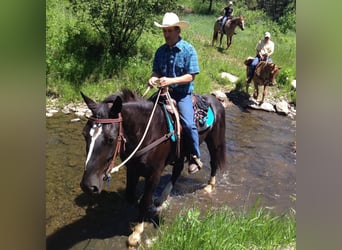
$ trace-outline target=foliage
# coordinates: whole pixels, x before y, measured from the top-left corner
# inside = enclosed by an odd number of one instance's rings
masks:
[[[159,229],[158,237],[150,249],[166,250],[179,249],[279,249],[290,245],[294,245],[296,240],[296,224],[294,216],[290,214],[280,216],[274,215],[264,209],[259,209],[255,208],[248,212],[235,212],[231,209],[223,208],[208,212],[202,216],[199,210],[193,209],[180,213],[176,219],[169,224],[162,224]]]
[[[151,18],[143,31],[129,52],[111,56],[105,53],[107,47],[89,19],[79,17],[80,13],[76,15],[71,10],[67,0],[48,0],[47,5],[47,92],[53,96],[57,93],[65,102],[72,101],[80,101],[79,90],[86,92],[95,92],[101,99],[109,94],[119,91],[121,87],[125,86],[142,93],[146,88],[146,82],[151,73],[152,59],[156,50],[164,41],[161,29],[154,27],[153,20],[162,20],[163,12],[158,12],[158,16]],[[214,21],[220,13],[222,2],[213,1],[213,14],[209,15],[191,14],[186,14],[186,9],[190,9],[194,6],[190,4],[196,0],[177,1],[179,5],[175,7],[184,11],[176,12],[182,20],[190,21],[190,28],[182,30],[181,37],[193,44],[197,51],[200,65],[200,74],[195,77],[195,93],[208,93],[215,88],[224,91],[239,87],[242,91],[245,85],[246,69],[243,62],[246,57],[255,55],[255,46],[258,40],[262,38],[265,31],[271,31],[272,39],[276,45],[276,51],[272,57],[274,62],[282,68],[278,76],[277,82],[283,82],[283,70],[289,79],[296,79],[296,35],[294,31],[288,30],[285,34],[277,22],[273,21],[261,10],[250,11],[240,2],[235,4],[234,15],[245,15],[245,30],[236,29],[237,34],[233,38],[232,46],[227,50],[221,50],[211,44]],[[277,88],[284,93],[288,93],[289,98],[295,98],[295,91],[280,83]],[[232,83],[220,76],[223,71],[239,77],[238,82]],[[227,38],[223,37],[224,46]],[[67,90],[67,94],[61,93]],[[72,90],[76,94],[71,94]],[[66,84],[70,85],[67,89]]]
[[[47,46],[46,51],[47,57],[46,61],[47,65],[47,83],[66,80],[72,83],[77,90],[86,81],[92,81],[96,82],[108,78],[112,78],[114,74],[126,66],[128,57],[136,55],[137,51],[137,42],[142,33],[150,27],[155,13],[163,12],[166,9],[175,7],[175,0],[170,1],[168,0],[159,1],[155,0],[141,0],[137,1],[129,0],[121,1],[101,0],[100,2],[96,0],[74,0],[70,2],[66,0],[47,0],[47,26],[46,31],[47,37],[46,42]]]
[[[289,30],[294,31],[296,31],[296,14],[295,3],[292,1],[291,1],[284,11],[284,15],[279,18],[278,22],[280,26],[282,32],[285,33]]]

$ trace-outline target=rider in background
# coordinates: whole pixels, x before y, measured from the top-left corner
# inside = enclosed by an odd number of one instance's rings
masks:
[[[223,10],[222,10],[224,13],[221,24],[221,30],[223,33],[223,28],[227,20],[232,19],[233,17],[232,15],[233,11],[233,7],[232,9],[233,2],[231,1],[229,1],[227,7],[223,8]]]
[[[259,61],[266,61],[272,63],[272,59],[269,57],[273,54],[275,45],[274,46],[274,42],[270,40],[271,36],[270,32],[266,32],[264,36],[264,39],[259,40],[259,41],[256,46],[256,54],[257,54],[253,61],[249,67],[248,71],[248,75],[247,83],[250,83],[252,79],[255,69]]]

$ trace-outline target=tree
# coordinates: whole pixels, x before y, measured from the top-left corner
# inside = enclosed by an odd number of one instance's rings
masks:
[[[104,45],[106,53],[111,56],[120,55],[127,55],[135,46],[138,39],[146,27],[146,22],[154,17],[154,11],[162,11],[166,8],[170,8],[174,5],[175,1],[164,0],[160,1],[156,0],[73,0],[73,4],[75,13],[86,22],[90,24],[98,34]]]

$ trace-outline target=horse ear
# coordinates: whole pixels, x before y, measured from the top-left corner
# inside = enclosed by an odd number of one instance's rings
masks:
[[[90,98],[85,95],[82,91],[80,91],[81,95],[89,109],[94,113],[96,109],[97,105],[97,103]]]
[[[111,117],[117,116],[117,114],[121,112],[122,106],[122,101],[121,97],[118,96],[115,100],[110,110],[109,115]]]

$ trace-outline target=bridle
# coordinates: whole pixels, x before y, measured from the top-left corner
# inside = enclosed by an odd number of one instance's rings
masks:
[[[159,98],[162,90],[162,88],[159,88],[156,101],[155,101],[153,109],[148,122],[144,133],[139,143],[130,155],[122,162],[117,166],[114,167],[115,161],[120,151],[122,140],[125,144],[126,140],[123,135],[122,118],[121,113],[118,113],[119,118],[98,118],[90,117],[89,119],[94,121],[95,123],[100,124],[112,124],[119,123],[119,129],[117,142],[113,156],[112,160],[104,174],[104,180],[109,182],[111,175],[109,174],[119,171],[120,168],[134,156],[144,140],[148,130],[158,103]],[[161,143],[161,142],[169,139],[171,135],[171,133],[169,133],[145,148],[140,151],[144,152],[152,147],[153,147]]]
[[[93,121],[98,124],[112,124],[119,123],[119,129],[117,142],[116,144],[114,153],[111,161],[105,173],[105,175],[104,180],[108,180],[110,177],[110,173],[114,166],[117,157],[120,152],[122,141],[125,143],[126,141],[125,136],[124,138],[122,123],[122,118],[121,113],[118,113],[118,118],[101,118],[89,117],[88,119]]]

